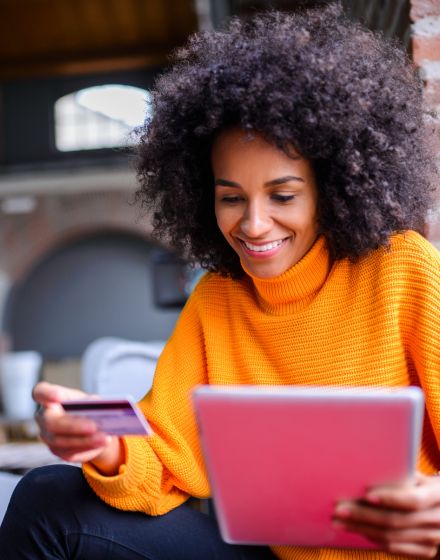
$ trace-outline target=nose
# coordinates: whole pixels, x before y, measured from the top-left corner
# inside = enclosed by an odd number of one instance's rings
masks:
[[[255,238],[262,237],[269,231],[272,226],[272,220],[266,208],[260,203],[250,203],[247,206],[242,218],[240,225],[241,230],[248,238]]]

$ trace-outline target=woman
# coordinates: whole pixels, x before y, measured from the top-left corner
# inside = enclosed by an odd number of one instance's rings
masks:
[[[0,549],[21,558],[306,558],[343,558],[434,557],[440,543],[440,479],[435,476],[439,469],[440,405],[440,255],[418,232],[428,207],[435,172],[424,129],[420,84],[404,55],[395,47],[346,19],[335,5],[294,15],[270,13],[246,22],[233,20],[225,31],[195,35],[177,54],[176,65],[159,80],[153,95],[153,116],[141,132],[138,201],[154,210],[155,231],[209,270],[192,294],[159,361],[152,390],[140,404],[156,434],[151,438],[114,438],[98,432],[91,422],[64,415],[58,402],[78,396],[78,392],[41,382],[33,394],[43,408],[39,418],[43,440],[61,458],[83,463],[83,472],[70,466],[35,469],[19,484],[0,532]],[[381,551],[316,549],[304,547],[249,547],[222,543],[213,519],[185,506],[188,496],[208,497],[209,490],[190,400],[191,388],[198,384],[295,384],[377,386],[420,385],[425,391],[427,412],[417,479],[404,487],[371,489],[362,501],[337,504],[334,521],[381,544]]]

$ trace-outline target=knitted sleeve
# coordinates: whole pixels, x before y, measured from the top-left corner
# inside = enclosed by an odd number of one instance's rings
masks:
[[[437,442],[438,449],[440,449],[440,254],[434,247],[424,240],[416,238],[407,241],[417,250],[412,253],[411,266],[407,273],[412,277],[405,280],[408,287],[405,300],[404,326],[406,333],[407,346],[409,350],[410,358],[425,394],[426,407]],[[405,281],[401,277],[400,282]]]
[[[152,388],[139,404],[154,431],[154,435],[148,438],[131,436],[122,438],[126,456],[125,464],[121,465],[118,475],[109,477],[101,475],[90,463],[84,465],[83,470],[89,485],[101,499],[114,507],[125,510],[143,511],[151,515],[163,514],[183,503],[189,496],[208,497],[209,489],[198,439],[197,429],[191,403],[191,391],[196,385],[207,383],[203,332],[199,310],[207,291],[204,287],[208,280],[204,277],[189,299],[179,318],[174,331],[163,351],[157,365]]]

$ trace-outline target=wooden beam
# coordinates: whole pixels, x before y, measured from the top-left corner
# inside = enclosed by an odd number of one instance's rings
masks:
[[[8,63],[0,62],[0,81],[6,81],[31,77],[65,76],[119,71],[140,69],[166,65],[168,61],[169,50],[159,52],[148,54],[95,58],[75,59],[43,60],[15,62]]]

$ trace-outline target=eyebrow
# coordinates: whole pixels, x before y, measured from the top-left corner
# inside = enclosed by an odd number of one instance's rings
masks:
[[[270,181],[265,183],[265,186],[274,186],[286,183],[286,182],[295,181],[304,182],[304,179],[300,177],[291,175],[281,177]]]
[[[297,176],[289,175],[278,178],[274,179],[265,183],[264,186],[267,187],[279,185],[292,181],[304,182],[304,179]],[[220,178],[215,180],[215,186],[238,187],[238,189],[241,185],[239,183]]]

